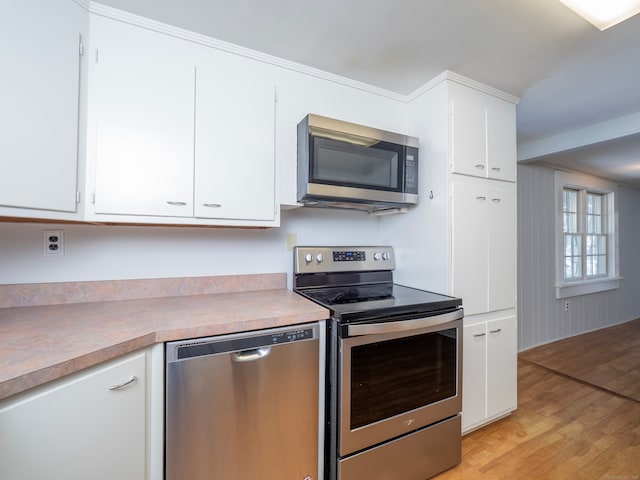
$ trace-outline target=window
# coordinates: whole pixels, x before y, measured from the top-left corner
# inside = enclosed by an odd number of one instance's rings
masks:
[[[617,239],[615,204],[616,185],[600,179],[580,174],[572,174],[564,172],[556,172],[556,188],[559,200],[557,224],[558,236],[556,297],[560,298],[618,288]]]

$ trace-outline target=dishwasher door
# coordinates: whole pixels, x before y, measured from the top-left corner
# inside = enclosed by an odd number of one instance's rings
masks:
[[[320,360],[319,327],[317,323],[245,333],[166,343],[166,427],[165,480],[284,480],[319,480],[319,430]]]

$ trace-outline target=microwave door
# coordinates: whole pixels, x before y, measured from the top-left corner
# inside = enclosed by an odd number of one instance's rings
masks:
[[[399,161],[400,153],[395,149],[358,145],[316,136],[313,140],[313,151],[311,161],[311,182],[330,185],[396,192],[400,192],[402,188],[400,181],[402,174]]]

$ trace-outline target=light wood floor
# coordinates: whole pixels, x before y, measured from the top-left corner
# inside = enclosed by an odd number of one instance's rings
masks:
[[[640,318],[633,321],[562,340],[528,350],[520,354],[521,359],[550,369],[557,372],[630,398],[640,402]]]
[[[477,479],[593,480],[622,479],[640,480],[640,402],[610,392],[521,359],[518,364],[518,410],[511,416],[465,436],[462,441],[462,464],[434,478],[438,480]],[[640,364],[636,364],[635,371],[640,370]]]

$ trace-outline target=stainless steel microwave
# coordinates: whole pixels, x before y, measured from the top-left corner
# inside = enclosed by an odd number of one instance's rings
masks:
[[[376,212],[393,211],[413,206],[418,203],[418,138],[315,115],[310,113],[298,125],[298,201],[306,206],[344,208]]]

